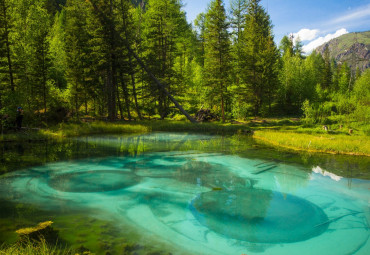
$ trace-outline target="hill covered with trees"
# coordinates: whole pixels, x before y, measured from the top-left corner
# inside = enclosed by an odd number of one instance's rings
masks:
[[[295,46],[290,38],[284,37],[278,47],[274,42],[273,24],[267,12],[260,4],[260,0],[232,0],[230,7],[225,7],[222,0],[212,0],[206,12],[199,15],[192,26],[187,20],[180,0],[154,0],[140,1],[118,0],[60,1],[0,0],[0,115],[10,117],[2,119],[2,125],[6,126],[14,120],[17,106],[23,106],[25,113],[25,122],[29,125],[37,125],[84,117],[105,118],[112,120],[120,119],[167,118],[182,119],[181,107],[193,116],[200,108],[209,109],[223,121],[247,118],[251,116],[306,116],[307,120],[314,122],[322,122],[344,120],[369,121],[370,75],[368,70],[353,72],[349,67],[350,63],[330,57],[330,47],[321,53],[314,52],[308,56],[302,55],[302,47],[298,42]],[[231,15],[225,15],[229,9]]]

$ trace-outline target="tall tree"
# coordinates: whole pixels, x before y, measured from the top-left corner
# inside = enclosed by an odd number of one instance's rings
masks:
[[[243,60],[243,56],[242,51],[243,47],[241,37],[242,39],[242,33],[245,27],[245,21],[247,13],[247,8],[248,0],[231,0],[230,3],[230,18],[229,16],[230,23],[232,44],[231,49],[231,56],[233,60],[231,63],[232,67],[231,78],[232,76],[232,84],[230,87],[230,91],[233,95],[233,102],[232,106],[235,117],[245,117],[245,97],[247,96],[242,94],[240,89],[242,68],[241,64]]]
[[[252,104],[254,109],[254,114],[257,115],[261,113],[261,108],[265,102],[266,95],[273,95],[277,77],[276,67],[278,55],[277,54],[277,50],[273,40],[272,29],[272,25],[269,16],[260,4],[260,0],[250,0],[248,4],[248,12],[246,19],[245,28],[243,32],[243,61],[242,65],[243,71],[243,76],[242,76],[245,87],[250,94],[249,100]],[[266,98],[270,98],[267,103],[271,103],[271,99],[269,96]]]
[[[166,89],[171,93],[176,92],[176,81],[179,74],[174,70],[174,65],[176,57],[179,56],[179,49],[177,44],[182,35],[184,22],[186,24],[185,16],[181,9],[181,4],[179,0],[149,0],[146,13],[144,14],[143,31],[143,43],[144,51],[143,53],[148,66],[154,75],[167,85]],[[158,111],[162,119],[169,114],[169,104],[170,102],[165,92],[148,76],[147,80],[151,97],[155,97]]]
[[[68,0],[65,8],[66,12],[65,39],[66,58],[67,62],[66,75],[71,96],[71,100],[70,101],[73,107],[75,115],[79,118],[79,110],[82,104],[85,103],[85,111],[87,111],[87,85],[88,75],[87,71],[91,66],[92,61],[95,56],[91,51],[90,42],[92,40],[88,26],[90,13],[88,4],[82,1],[78,1]]]
[[[213,0],[210,4],[206,14],[205,25],[205,65],[204,63],[205,72],[204,76],[207,89],[207,94],[210,104],[212,105],[219,101],[221,105],[222,120],[225,121],[225,105],[227,97],[227,88],[229,83],[230,59],[230,40],[228,30],[229,26],[226,20],[226,16],[224,6],[222,0]]]
[[[325,63],[324,69],[323,71],[322,84],[321,84],[323,89],[330,89],[332,82],[332,76],[331,63],[330,54],[328,46],[326,46],[324,52],[324,56],[323,56]]]
[[[10,47],[10,40],[9,35],[11,27],[11,18],[9,12],[9,5],[8,1],[4,0],[0,0],[0,53],[1,73],[7,74],[1,80],[11,86],[10,87],[11,91],[14,91],[15,87],[14,82],[14,77],[13,73],[14,73],[12,61],[12,55]]]

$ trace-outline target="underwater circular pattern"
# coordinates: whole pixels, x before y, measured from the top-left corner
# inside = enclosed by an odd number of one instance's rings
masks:
[[[223,190],[206,192],[201,194],[194,199],[191,204],[191,210],[196,219],[211,230],[228,237],[240,240],[261,243],[288,243],[306,240],[322,233],[328,228],[328,218],[321,208],[306,200],[292,195],[279,193],[271,190],[257,189],[247,189],[232,191]]]
[[[83,147],[103,151],[102,157],[92,156],[87,158],[54,162],[17,171],[0,176],[0,199],[20,207],[3,207],[1,220],[13,219],[15,210],[27,216],[27,222],[38,221],[41,216],[33,213],[35,208],[40,208],[46,216],[53,215],[57,227],[71,230],[64,235],[74,235],[75,215],[83,214],[85,218],[81,224],[81,231],[92,232],[91,225],[106,230],[104,225],[96,225],[95,219],[113,221],[118,228],[111,231],[112,236],[99,236],[104,243],[116,239],[120,243],[117,254],[122,253],[122,237],[128,236],[143,245],[163,244],[167,251],[176,254],[229,255],[240,254],[299,254],[304,255],[323,254],[367,254],[370,243],[368,227],[369,212],[368,207],[369,183],[362,180],[348,180],[328,173],[317,166],[312,170],[302,166],[271,159],[271,152],[261,152],[251,149],[240,155],[225,152],[235,145],[234,141],[225,146],[228,139],[201,136],[160,133],[115,139],[103,137],[90,137],[82,140],[90,142]],[[129,148],[128,154],[105,156],[111,152],[120,151]],[[87,245],[93,241],[87,239],[77,245]],[[198,142],[195,149],[192,142]]]
[[[134,185],[138,183],[138,178],[133,174],[129,172],[121,171],[113,170],[115,171],[103,170],[93,170],[91,171],[82,171],[69,173],[65,173],[56,175],[49,180],[48,185],[54,189],[65,192],[103,192],[117,190],[126,188]]]

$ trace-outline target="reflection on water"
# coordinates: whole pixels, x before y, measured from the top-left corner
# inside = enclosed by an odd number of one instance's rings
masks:
[[[13,171],[8,157],[2,160],[7,163],[3,169],[10,172],[0,177],[0,200],[4,201],[0,206],[0,240],[11,230],[20,226],[16,223],[11,225],[8,219],[16,217],[24,219],[24,224],[40,220],[40,213],[24,214],[24,207],[41,209],[46,220],[52,219],[60,229],[62,239],[80,244],[103,254],[107,251],[114,254],[123,254],[122,246],[107,245],[108,240],[118,244],[123,237],[147,247],[156,247],[174,254],[254,254],[258,253],[277,254],[366,254],[370,246],[368,239],[370,214],[369,209],[370,185],[366,180],[352,179],[350,189],[347,184],[350,179],[337,175],[343,168],[332,173],[323,167],[329,165],[346,167],[340,157],[336,163],[333,157],[309,159],[255,147],[253,141],[241,141],[241,139],[189,134],[156,133],[145,135],[120,137],[116,136],[80,138],[61,143],[47,144],[47,152],[42,145],[32,150],[34,154],[45,155],[25,164],[22,170]],[[115,229],[103,227],[110,237],[100,237],[102,245],[95,248],[88,233],[95,220],[114,222]],[[360,160],[357,164],[357,176],[366,173]],[[85,215],[86,219],[77,218],[84,223],[76,230],[76,215]],[[67,228],[69,232],[86,231],[73,238],[64,232]],[[30,154],[30,148],[25,148],[19,157],[26,159]],[[20,148],[2,153],[4,158],[9,156]],[[308,162],[321,162],[320,168]],[[144,250],[134,252],[145,254]],[[105,224],[98,223],[99,229]]]
[[[260,243],[275,243],[296,242],[308,239],[321,234],[327,229],[328,225],[323,223],[329,220],[321,208],[308,201],[289,194],[284,196],[280,192],[276,192],[271,190],[255,189],[242,189],[233,191],[216,191],[206,192],[201,194],[192,201],[191,208],[194,216],[203,224],[213,231],[234,239]]]

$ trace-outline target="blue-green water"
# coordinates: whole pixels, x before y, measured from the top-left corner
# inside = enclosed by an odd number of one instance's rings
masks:
[[[175,254],[369,254],[370,182],[366,180],[345,178],[322,167],[339,164],[331,157],[331,162],[319,165],[288,160],[293,155],[279,154],[247,143],[241,147],[239,139],[191,134],[155,133],[146,135],[125,137],[99,137],[79,138],[74,141],[85,144],[78,150],[89,150],[93,156],[70,160],[59,160],[7,173],[0,178],[0,200],[19,204],[31,205],[54,218],[55,224],[62,229],[68,227],[57,221],[59,216],[76,213],[103,221],[113,222],[117,230],[109,237],[118,237],[133,233],[131,241]],[[113,153],[92,153],[95,149]],[[73,232],[73,227],[67,230]]]

